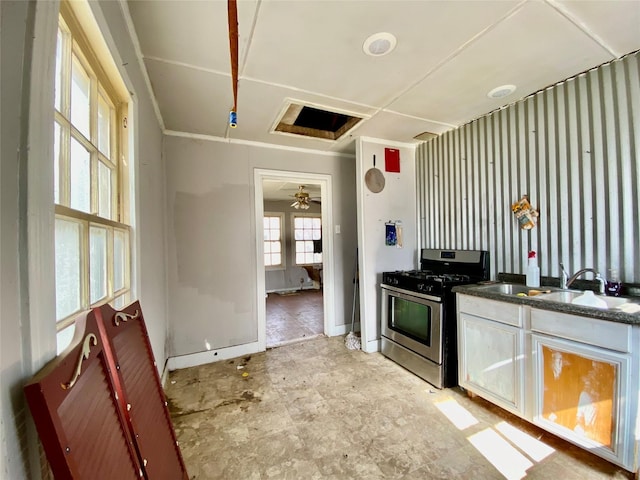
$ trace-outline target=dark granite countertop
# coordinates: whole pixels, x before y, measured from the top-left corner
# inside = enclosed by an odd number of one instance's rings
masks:
[[[534,308],[581,316],[593,318],[620,323],[635,325],[640,325],[640,312],[634,313],[628,313],[615,309],[602,309],[591,307],[576,305],[568,303],[545,300],[540,296],[530,297],[499,293],[486,290],[487,283],[482,284],[460,285],[453,288],[453,292],[463,294],[475,296],[514,304],[527,305]],[[518,282],[513,278],[499,278],[504,282],[525,284],[523,282]],[[544,289],[544,285],[557,288],[558,287],[551,282],[545,285],[543,277],[542,281],[543,287],[538,287],[539,290]],[[633,301],[638,304],[640,300],[634,296]]]

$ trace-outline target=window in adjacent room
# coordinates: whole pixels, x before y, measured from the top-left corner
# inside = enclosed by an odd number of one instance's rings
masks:
[[[266,213],[263,219],[264,229],[264,263],[265,267],[280,267],[284,266],[283,261],[282,232],[284,221],[284,215],[280,213]]]
[[[318,216],[308,216],[294,215],[294,219],[293,223],[294,229],[295,251],[295,260],[297,265],[304,265],[322,263],[322,247],[321,224],[321,218]]]
[[[68,328],[79,313],[99,304],[110,303],[116,308],[124,306],[131,301],[131,258],[130,253],[131,231],[129,220],[127,153],[127,121],[128,97],[123,94],[123,80],[113,73],[113,67],[104,63],[104,52],[100,58],[90,40],[96,37],[96,31],[89,32],[86,25],[79,20],[67,2],[61,2],[56,52],[55,87],[54,156],[56,320],[59,352],[71,339],[74,328]]]

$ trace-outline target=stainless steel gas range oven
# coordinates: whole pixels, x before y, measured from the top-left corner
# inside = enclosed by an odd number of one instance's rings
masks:
[[[381,344],[383,354],[438,388],[457,386],[457,352],[455,295],[451,290],[453,286],[478,282],[489,279],[489,255],[488,251],[468,250],[447,250],[423,249],[421,253],[420,270],[387,272],[383,273],[382,284]]]

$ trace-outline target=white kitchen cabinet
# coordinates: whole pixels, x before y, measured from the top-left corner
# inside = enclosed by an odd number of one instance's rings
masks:
[[[524,381],[524,337],[522,327],[522,315],[520,306],[510,305],[506,309],[504,303],[481,299],[474,297],[459,296],[458,304],[459,316],[458,330],[459,384],[469,391],[479,395],[509,411],[519,415],[523,415]]]
[[[635,443],[634,432],[635,416],[632,409],[637,410],[637,375],[631,375],[633,367],[632,346],[633,328],[628,325],[536,309],[531,309],[531,333],[533,392],[532,422],[559,436],[629,469],[633,468]]]
[[[535,424],[546,430],[633,472],[637,472],[639,459],[636,450],[640,448],[635,432],[640,426],[638,412],[640,400],[640,326],[581,316],[458,293],[458,332],[459,382],[462,387]]]

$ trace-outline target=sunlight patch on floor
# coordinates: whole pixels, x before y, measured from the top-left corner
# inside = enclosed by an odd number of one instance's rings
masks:
[[[509,424],[505,422],[499,422],[494,428],[536,462],[540,462],[556,451],[551,447]]]
[[[508,480],[520,480],[527,476],[527,470],[548,457],[553,454],[556,450],[503,420],[492,427],[486,428],[467,437],[470,443]],[[469,411],[452,398],[433,403],[438,409],[454,426],[463,431],[480,423]]]
[[[460,430],[464,430],[479,423],[477,419],[472,414],[453,399],[449,399],[444,401],[435,403],[435,406]]]
[[[488,428],[470,436],[468,438],[472,445],[508,480],[520,480],[526,476],[526,471],[533,466],[533,463],[521,453],[499,434],[491,428]]]

